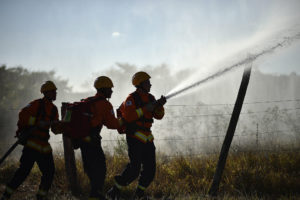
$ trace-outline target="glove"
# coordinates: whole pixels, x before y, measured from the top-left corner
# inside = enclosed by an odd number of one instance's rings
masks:
[[[64,132],[64,123],[60,121],[56,121],[52,123],[51,128],[52,132],[55,134],[60,134]]]
[[[162,106],[166,103],[167,99],[166,101],[166,97],[164,97],[163,94],[159,100],[157,100],[157,104],[161,105]]]
[[[18,130],[17,135],[18,140],[19,138],[19,142],[21,145],[25,145],[27,142],[27,140],[31,133],[34,128],[33,126],[29,126],[21,130]]]

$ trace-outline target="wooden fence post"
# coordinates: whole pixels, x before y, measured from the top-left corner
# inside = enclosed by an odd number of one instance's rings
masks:
[[[242,81],[240,86],[238,94],[229,125],[227,131],[222,147],[220,154],[219,159],[216,170],[214,175],[213,180],[209,193],[210,196],[217,196],[217,194],[221,178],[226,162],[227,157],[229,150],[235,131],[236,127],[242,107],[244,99],[247,89],[251,73],[251,67],[252,66],[245,68],[243,75]]]
[[[73,194],[78,194],[77,174],[77,171],[75,157],[74,151],[71,139],[69,138],[63,134],[63,144],[64,148],[65,166],[66,172],[68,183],[69,183],[69,187]],[[68,104],[63,102],[62,105],[61,110],[61,114],[63,120],[65,115],[67,105]]]
[[[256,129],[257,127],[256,134],[256,146],[258,150],[259,144],[259,126],[257,122],[257,126]]]

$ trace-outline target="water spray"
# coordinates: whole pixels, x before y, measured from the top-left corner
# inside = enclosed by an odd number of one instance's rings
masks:
[[[259,53],[252,55],[250,55],[246,58],[216,73],[207,77],[180,90],[170,94],[166,96],[166,99],[169,99],[192,88],[196,87],[204,83],[209,81],[222,75],[246,64],[247,64],[251,63],[260,57],[267,54],[271,53],[275,50],[280,47],[284,47],[289,45],[293,43],[293,41],[300,39],[300,32],[295,35],[290,37],[285,37],[282,42],[280,42],[273,46],[263,50]]]

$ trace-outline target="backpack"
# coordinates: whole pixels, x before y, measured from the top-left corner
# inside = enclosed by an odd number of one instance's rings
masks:
[[[49,132],[49,130],[45,130],[38,128],[35,126],[19,126],[19,122],[18,123],[18,129],[16,132],[16,137],[20,138],[18,139],[22,138],[21,144],[24,144],[30,135],[33,130],[36,129],[46,132]],[[37,121],[40,120],[44,120],[46,112],[45,109],[45,104],[42,99],[38,99],[38,108],[36,113],[34,117],[35,117]],[[27,106],[23,108],[22,109],[19,113],[19,118],[18,122],[22,118],[26,118],[26,117],[28,113],[28,106]],[[50,116],[51,120],[53,120],[56,114],[56,111],[54,106],[51,111],[51,115]]]
[[[133,122],[130,123],[125,121],[123,115],[122,117],[121,106],[124,104],[122,103],[117,110],[117,116],[118,118],[122,118],[125,122],[125,124],[121,129],[117,129],[120,134],[125,134],[123,133],[130,134],[134,134],[138,129],[141,130],[149,131],[151,130],[144,127],[139,126],[135,123],[138,121],[145,122],[153,122],[153,119],[147,119],[143,116],[137,120]],[[132,93],[131,94],[134,100],[136,107],[136,108],[140,108],[147,104],[146,103],[142,101],[142,99],[136,91]],[[150,102],[151,101],[155,101],[154,97],[151,95],[149,95]]]
[[[64,130],[64,134],[72,139],[78,139],[83,138],[89,135],[92,129],[90,121],[93,116],[91,112],[91,104],[97,101],[103,100],[106,98],[102,97],[89,97],[89,98],[81,100],[80,102],[68,103],[63,103],[63,114]]]

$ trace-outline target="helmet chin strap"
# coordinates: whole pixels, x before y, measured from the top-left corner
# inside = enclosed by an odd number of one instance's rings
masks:
[[[139,85],[140,86],[136,86],[136,88],[146,93],[148,93],[148,91],[146,91],[143,87]]]
[[[49,94],[44,93],[43,96],[44,94],[44,98],[51,102],[55,101],[54,100]]]
[[[110,91],[108,91],[103,88],[99,89],[97,89],[97,93],[102,94],[106,99],[110,99],[111,97]]]

